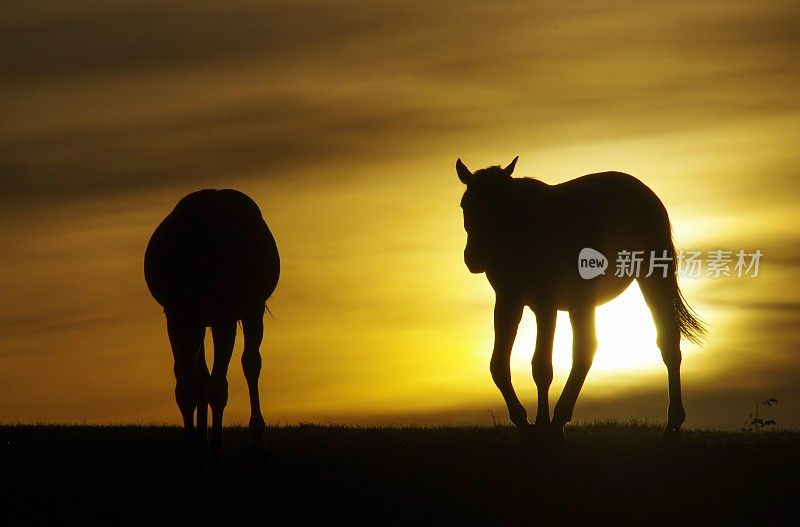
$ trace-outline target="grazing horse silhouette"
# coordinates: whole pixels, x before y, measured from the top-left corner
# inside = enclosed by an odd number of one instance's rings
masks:
[[[209,442],[212,461],[219,461],[223,452],[222,419],[228,396],[227,372],[235,341],[237,321],[241,321],[244,338],[244,349],[241,361],[248,387],[251,409],[249,427],[254,442],[261,444],[265,425],[259,402],[258,381],[261,365],[260,345],[263,337],[263,319],[267,300],[278,284],[280,264],[276,243],[255,202],[245,194],[231,189],[198,191],[185,196],[156,229],[147,246],[144,263],[145,278],[151,294],[164,307],[168,334],[174,357],[175,395],[183,420],[187,438],[206,442],[208,405],[213,419]],[[214,349],[213,365],[210,374],[205,360],[204,341],[206,327],[211,327]]]
[[[563,439],[563,427],[571,420],[576,400],[590,368],[597,345],[594,318],[595,307],[617,297],[636,277],[657,329],[657,343],[668,371],[669,402],[666,435],[676,435],[685,417],[680,388],[681,335],[698,343],[705,333],[704,324],[694,316],[679,290],[675,270],[675,253],[667,211],[657,196],[637,178],[620,172],[595,173],[552,186],[531,178],[512,178],[516,157],[506,168],[496,166],[472,172],[458,159],[456,163],[457,176],[467,187],[461,202],[467,239],[464,255],[465,264],[472,273],[485,273],[496,294],[494,313],[495,340],[490,366],[491,376],[505,400],[511,420],[524,436],[534,432],[549,432]],[[538,391],[538,404],[535,425],[528,424],[527,414],[512,386],[509,360],[524,306],[529,306],[536,315],[537,334],[532,363],[532,375]],[[553,340],[558,310],[568,310],[573,334],[573,359],[570,373],[550,420],[548,392],[553,376],[552,360]],[[578,272],[579,254],[583,248],[592,248],[613,261],[622,250],[643,257],[639,276],[618,276],[613,271],[585,280]]]

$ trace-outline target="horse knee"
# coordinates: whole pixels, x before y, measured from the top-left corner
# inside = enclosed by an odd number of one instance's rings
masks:
[[[245,349],[241,359],[242,367],[246,379],[257,379],[260,373],[262,365],[262,360],[261,355],[258,349],[253,350]]]
[[[668,369],[674,369],[679,368],[682,362],[682,355],[679,349],[675,350],[661,350],[662,359]]]
[[[663,361],[668,368],[679,367],[682,361],[682,354],[680,348],[680,335],[664,334],[659,334],[657,340],[657,344],[660,350]]]
[[[506,383],[510,380],[510,366],[507,360],[498,358],[492,357],[490,364],[490,373],[496,385],[500,385]]]
[[[176,377],[175,394],[176,400],[180,410],[183,412],[191,411],[195,408],[198,398],[198,383],[192,367],[182,364],[176,362],[174,369],[175,379]]]
[[[175,391],[175,396],[178,407],[182,414],[193,412],[197,405],[196,388],[191,384],[178,381],[176,384]]]
[[[228,399],[228,383],[226,379],[212,376],[209,380],[206,386],[206,398],[213,410],[217,410],[226,406]]]

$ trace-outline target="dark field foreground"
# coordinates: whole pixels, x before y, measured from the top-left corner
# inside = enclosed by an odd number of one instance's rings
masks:
[[[222,516],[226,524],[325,523],[341,520],[377,523],[585,524],[686,525],[736,524],[798,525],[800,521],[800,432],[736,433],[705,431],[685,431],[678,446],[663,446],[658,428],[611,423],[570,427],[565,450],[546,453],[522,444],[511,427],[357,428],[311,426],[271,428],[267,431],[269,453],[261,456],[248,449],[249,433],[243,428],[227,428],[228,452],[223,470],[212,474],[193,468],[184,448],[182,431],[176,427],[0,426],[2,486],[0,525],[42,520],[60,524],[69,518],[90,522],[101,520],[117,523],[142,518],[160,523],[169,517]]]

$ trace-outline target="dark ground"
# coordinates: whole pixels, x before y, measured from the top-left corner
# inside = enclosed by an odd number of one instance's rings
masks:
[[[664,446],[659,429],[644,425],[607,423],[569,427],[565,450],[546,453],[521,443],[510,427],[364,428],[309,426],[268,428],[269,454],[262,456],[251,453],[247,429],[227,428],[228,453],[223,470],[212,475],[191,467],[180,428],[149,426],[0,426],[1,487],[0,524],[5,525],[41,520],[60,524],[71,518],[93,523],[97,520],[127,523],[139,519],[160,523],[169,517],[222,516],[226,524],[327,523],[339,520],[381,524],[477,523],[481,524],[800,525],[800,432],[735,433],[685,430],[678,446]]]

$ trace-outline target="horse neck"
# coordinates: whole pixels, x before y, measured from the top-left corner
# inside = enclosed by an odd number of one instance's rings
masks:
[[[507,223],[506,228],[521,234],[524,232],[531,235],[537,224],[541,224],[551,210],[549,186],[540,181],[529,178],[514,178],[511,183],[505,201],[503,211],[507,216]]]

